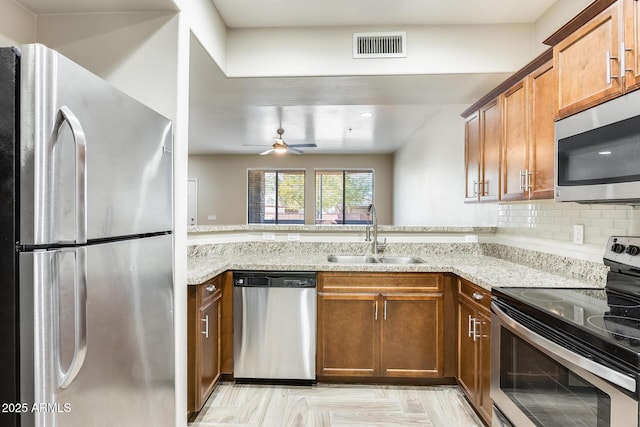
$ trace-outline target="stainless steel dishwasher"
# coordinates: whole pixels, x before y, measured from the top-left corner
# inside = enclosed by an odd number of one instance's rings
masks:
[[[316,377],[316,275],[312,272],[276,272],[238,271],[233,274],[234,284],[233,296],[234,352],[234,376],[237,381],[261,380],[281,382],[314,382]]]

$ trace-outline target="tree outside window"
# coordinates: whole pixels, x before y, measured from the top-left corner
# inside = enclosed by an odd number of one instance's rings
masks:
[[[284,171],[272,170],[248,170],[248,224],[304,224],[304,192],[305,170],[288,170]]]
[[[360,171],[350,170],[327,170],[323,171],[317,170],[316,175],[316,201],[315,224],[363,224],[368,223],[370,219],[367,215],[369,205],[373,203],[373,170]]]

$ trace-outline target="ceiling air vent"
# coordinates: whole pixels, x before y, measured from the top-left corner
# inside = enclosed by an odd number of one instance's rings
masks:
[[[378,32],[374,33],[353,33],[353,58],[391,58],[406,57],[406,32]]]

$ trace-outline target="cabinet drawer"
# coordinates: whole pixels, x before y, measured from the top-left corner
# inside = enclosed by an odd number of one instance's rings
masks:
[[[202,284],[199,285],[200,301],[203,303],[208,302],[207,300],[213,297],[217,290],[221,289],[220,284],[219,275]]]
[[[409,291],[414,292],[441,292],[443,287],[443,275],[438,273],[353,273],[346,272],[342,273],[319,273],[318,278],[318,291],[333,292],[405,292]]]
[[[458,279],[458,288],[459,298],[463,298],[466,299],[479,308],[487,310],[490,310],[490,292],[470,282],[463,279]]]

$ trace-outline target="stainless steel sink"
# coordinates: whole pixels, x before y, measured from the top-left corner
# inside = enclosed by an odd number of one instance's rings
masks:
[[[384,256],[378,258],[378,263],[397,264],[414,264],[423,263],[425,262],[421,259],[413,257],[399,256]]]
[[[412,264],[423,263],[424,261],[418,258],[405,256],[387,256],[375,257],[371,255],[330,255],[327,259],[329,262],[338,263],[360,264],[367,263],[401,264]]]
[[[347,255],[332,255],[327,258],[328,262],[341,263],[359,264],[368,263],[376,263],[379,261],[375,257],[368,255],[353,256]]]

